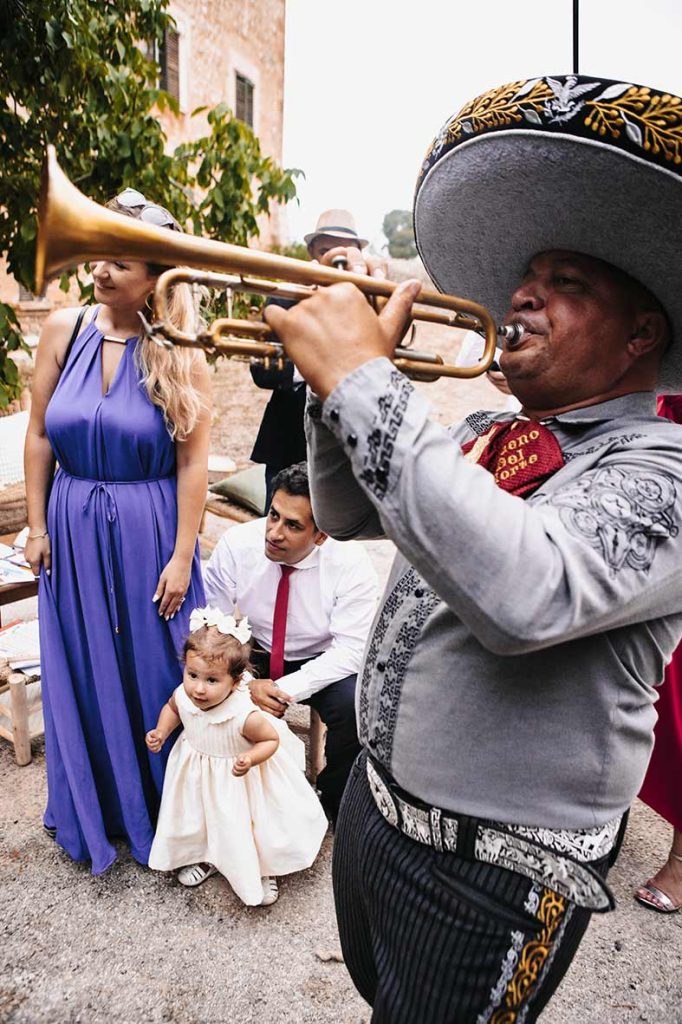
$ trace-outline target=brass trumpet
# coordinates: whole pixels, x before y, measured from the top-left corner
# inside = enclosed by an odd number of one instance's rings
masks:
[[[167,315],[168,286],[183,281],[221,288],[238,288],[248,292],[304,300],[315,288],[345,282],[352,283],[376,305],[389,298],[397,286],[392,282],[186,234],[178,233],[110,211],[86,197],[70,182],[58,164],[54,147],[48,147],[43,169],[36,262],[36,293],[41,293],[47,280],[71,266],[98,259],[117,258],[180,266],[161,275],[154,294],[155,321],[144,329],[159,342],[206,348],[224,355],[265,360],[283,358],[283,349],[266,324],[225,318],[214,321],[209,330],[190,335],[176,330]],[[469,379],[486,371],[493,360],[498,337],[519,334],[520,327],[497,327],[489,311],[479,303],[422,288],[412,309],[412,319],[476,331],[485,338],[483,356],[474,367],[458,367],[444,362],[441,356],[397,348],[394,361],[401,370],[417,378],[434,380],[441,376]]]
[[[180,330],[173,324],[168,311],[168,301],[172,287],[181,283],[225,290],[241,290],[254,294],[275,295],[282,298],[301,300],[312,294],[313,288],[303,285],[287,284],[236,275],[224,275],[182,268],[175,268],[164,272],[158,279],[154,295],[154,319],[151,324],[140,314],[146,334],[163,346],[177,345],[202,348],[208,352],[238,359],[256,359],[267,366],[272,362],[281,367],[285,358],[284,347],[269,326],[262,320],[254,321],[232,318],[218,318],[206,328],[191,334]],[[430,383],[442,376],[453,377],[474,376],[484,371],[477,367],[461,368],[446,364],[440,355],[406,347],[397,347],[393,357],[393,364],[412,379]],[[437,323],[451,323],[451,315],[413,306],[413,319],[422,319]],[[473,320],[469,329],[478,330],[478,322]],[[309,265],[303,261],[295,261],[303,267]],[[480,362],[485,363],[485,353]]]

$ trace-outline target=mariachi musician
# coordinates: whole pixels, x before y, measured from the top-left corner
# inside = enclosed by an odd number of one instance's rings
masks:
[[[431,277],[444,290],[475,297],[524,332],[505,346],[500,365],[523,412],[473,415],[449,430],[430,420],[427,402],[389,361],[418,290],[414,282],[401,285],[379,317],[350,283],[321,290],[293,310],[269,309],[266,316],[311,388],[307,422],[315,520],[334,538],[390,536],[399,550],[367,648],[357,701],[362,748],[342,803],[334,851],[334,880],[343,955],[360,993],[374,1006],[373,1021],[394,1024],[535,1021],[569,965],[592,913],[614,905],[606,880],[651,751],[657,685],[682,632],[682,430],[656,415],[655,390],[682,392],[682,267],[678,234],[682,216],[682,100],[625,82],[573,75],[518,81],[473,99],[444,126],[429,151],[417,184],[414,219],[418,248]],[[360,253],[349,251],[350,269],[363,269]]]

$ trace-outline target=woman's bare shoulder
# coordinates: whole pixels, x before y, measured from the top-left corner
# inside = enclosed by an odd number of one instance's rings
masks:
[[[63,307],[52,311],[44,321],[40,336],[40,348],[44,351],[52,351],[58,358],[66,349],[80,312],[81,307]],[[84,319],[88,318],[88,312],[87,308]]]

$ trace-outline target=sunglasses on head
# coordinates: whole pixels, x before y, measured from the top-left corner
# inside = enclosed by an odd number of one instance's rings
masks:
[[[174,230],[178,230],[177,222],[166,209],[154,203],[149,203],[141,192],[131,188],[127,188],[116,197],[116,202],[121,206],[127,209],[143,208],[139,215],[139,219],[145,222],[164,227],[169,227]]]

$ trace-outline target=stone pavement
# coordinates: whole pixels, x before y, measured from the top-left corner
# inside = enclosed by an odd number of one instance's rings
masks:
[[[343,964],[318,958],[337,946],[330,875],[331,837],[326,838],[321,856],[310,871],[282,879],[280,901],[270,908],[248,909],[242,906],[223,879],[215,876],[197,890],[182,889],[171,876],[143,869],[121,848],[119,861],[104,875],[93,879],[86,865],[72,863],[44,832],[40,824],[45,794],[43,743],[34,744],[35,760],[25,768],[15,766],[9,745],[0,744],[0,1021],[17,1024],[134,1024],[159,1021],[186,1024],[356,1024],[369,1021],[369,1010],[354,990]],[[668,828],[647,808],[637,802],[621,857],[610,878],[619,903],[615,913],[595,916],[574,964],[542,1020],[544,1024],[624,1024],[645,1021],[655,1024],[682,1023],[682,915],[665,917],[636,906],[630,891],[666,855]]]
[[[45,799],[45,767],[42,741],[34,743],[34,760],[28,767],[17,768],[9,744],[0,742],[0,1022],[12,1024],[140,1024],[148,1022],[195,1024],[359,1024],[370,1021],[370,1010],[355,991],[343,964],[318,956],[338,947],[330,875],[332,839],[328,836],[312,870],[281,880],[279,902],[270,908],[245,909],[222,878],[214,877],[197,890],[183,889],[170,875],[154,873],[136,864],[121,846],[119,861],[104,875],[93,879],[86,865],[74,864],[43,831],[40,821]],[[669,827],[644,805],[636,802],[621,856],[609,879],[619,902],[615,913],[595,916],[571,969],[542,1019],[543,1024],[682,1024],[682,913],[669,918],[639,907],[631,898],[632,889],[664,860],[669,846]],[[391,556],[390,544],[371,545],[371,554],[383,578]],[[25,616],[35,615],[35,604],[28,602],[14,609]]]

